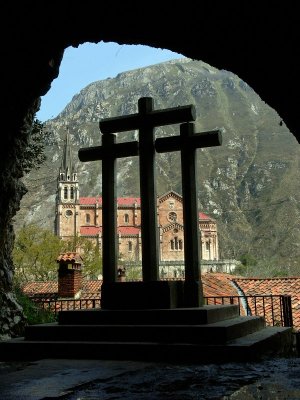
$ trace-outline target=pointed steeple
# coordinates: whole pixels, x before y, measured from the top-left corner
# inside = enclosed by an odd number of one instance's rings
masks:
[[[73,162],[73,157],[70,138],[69,128],[67,128],[63,151],[63,155],[60,168],[59,171],[59,180],[62,181],[69,181],[76,180],[76,173]]]
[[[79,233],[79,210],[80,206],[79,201],[79,184],[77,174],[77,172],[73,158],[72,146],[71,142],[69,129],[67,129],[63,149],[62,157],[58,175],[57,184],[56,206],[55,229],[56,235],[60,237],[69,237],[74,236]]]
[[[58,192],[57,200],[58,202],[69,203],[75,203],[79,201],[79,191],[77,173],[73,160],[72,145],[71,143],[69,129],[67,129],[63,150],[61,165],[59,169],[58,179],[57,194]]]

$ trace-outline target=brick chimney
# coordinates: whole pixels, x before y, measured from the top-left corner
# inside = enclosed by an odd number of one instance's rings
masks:
[[[58,275],[58,296],[62,298],[74,298],[79,296],[82,286],[82,267],[83,261],[79,253],[69,252],[61,253],[57,259],[58,264],[59,262]]]

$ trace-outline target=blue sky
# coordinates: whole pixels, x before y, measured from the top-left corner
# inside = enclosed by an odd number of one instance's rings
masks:
[[[139,45],[119,45],[115,43],[107,43],[101,42],[97,44],[86,43],[76,48],[70,47],[66,49],[64,55],[60,68],[59,76],[53,81],[50,89],[46,95],[42,97],[42,101],[40,111],[36,114],[36,118],[43,122],[57,116],[72,99],[74,95],[89,84],[95,81],[115,77],[118,73],[163,62],[184,56],[164,49],[155,49],[150,47]]]

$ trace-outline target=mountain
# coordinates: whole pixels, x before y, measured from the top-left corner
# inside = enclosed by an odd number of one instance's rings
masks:
[[[119,74],[115,77],[93,83],[82,89],[56,118],[46,122],[46,129],[52,132],[44,148],[48,159],[39,170],[33,171],[23,179],[29,191],[22,200],[21,209],[15,219],[16,231],[24,223],[33,222],[53,229],[56,182],[66,129],[69,128],[74,146],[74,156],[78,169],[81,197],[101,194],[101,161],[80,163],[77,156],[78,149],[102,144],[98,121],[104,118],[136,113],[139,97],[153,97],[155,110],[192,104],[196,107],[196,132],[218,129],[222,131],[223,141],[222,146],[197,150],[198,160],[197,168],[199,208],[217,220],[219,232],[220,251],[222,258],[237,258],[247,253],[256,258],[264,268],[271,264],[280,267],[284,275],[300,269],[300,183],[299,170],[300,148],[295,138],[282,122],[280,116],[261,99],[248,84],[232,73],[224,70],[219,70],[203,62],[183,58]],[[181,193],[180,161],[179,153],[157,154],[157,191],[159,195],[171,189]],[[137,157],[118,160],[118,196],[139,196],[138,161]],[[179,125],[156,128],[156,137],[179,135]],[[117,134],[117,141],[133,140],[137,135],[137,131]]]

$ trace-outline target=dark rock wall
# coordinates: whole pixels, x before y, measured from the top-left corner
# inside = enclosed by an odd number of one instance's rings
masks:
[[[18,335],[24,322],[19,308],[11,292],[13,269],[11,254],[14,237],[11,221],[19,207],[20,200],[25,190],[19,180],[21,176],[20,164],[27,141],[27,128],[39,106],[39,98],[49,90],[52,81],[58,75],[60,62],[65,48],[87,42],[112,41],[122,44],[143,44],[160,48],[167,48],[191,58],[202,60],[217,68],[232,71],[251,86],[265,102],[276,110],[287,126],[299,141],[300,127],[297,98],[299,91],[299,59],[296,55],[299,41],[297,11],[289,4],[272,4],[272,8],[264,10],[262,5],[244,2],[230,4],[188,1],[183,4],[171,2],[151,2],[145,3],[138,1],[116,2],[85,1],[79,4],[70,2],[36,1],[18,2],[2,2],[0,8],[1,22],[1,129],[0,164],[0,337],[7,334]]]

